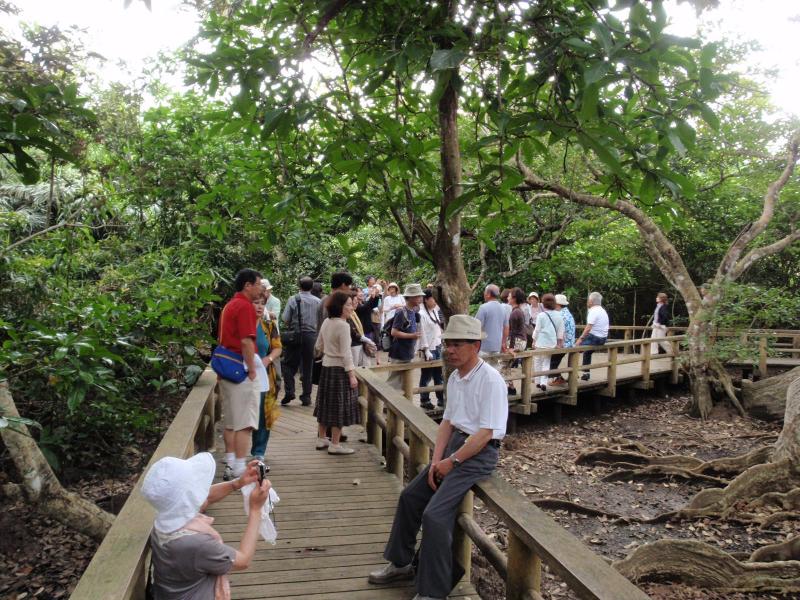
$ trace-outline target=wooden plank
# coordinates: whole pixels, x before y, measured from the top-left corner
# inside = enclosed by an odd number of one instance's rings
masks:
[[[353,592],[366,592],[361,597],[378,599],[385,598],[402,598],[406,600],[413,595],[408,582],[397,582],[381,586],[368,583],[365,576],[326,581],[324,591],[320,592],[320,581],[270,584],[234,585],[232,579],[231,592],[233,599],[246,599],[283,598],[295,596],[300,596],[304,598],[329,598],[334,599],[353,598]],[[472,586],[468,584],[454,591],[454,595],[460,595],[474,593]],[[400,595],[393,595],[393,592],[386,592],[394,588],[398,591]]]

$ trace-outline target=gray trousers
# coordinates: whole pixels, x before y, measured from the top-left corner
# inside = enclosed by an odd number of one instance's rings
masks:
[[[384,558],[397,566],[409,565],[414,557],[417,534],[421,525],[423,532],[416,578],[416,590],[419,595],[444,598],[453,590],[453,561],[452,544],[457,510],[463,498],[473,484],[490,476],[497,464],[498,449],[488,444],[483,450],[450,472],[442,481],[435,492],[427,484],[429,465],[407,485],[400,496],[388,543],[384,552]],[[454,430],[448,443],[445,458],[463,445],[466,435]]]

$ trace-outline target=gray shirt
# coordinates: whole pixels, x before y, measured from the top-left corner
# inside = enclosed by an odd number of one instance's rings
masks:
[[[482,330],[487,334],[481,345],[481,351],[491,353],[496,353],[501,351],[502,344],[503,330],[509,323],[508,312],[506,306],[495,300],[484,303],[480,306],[475,317],[481,322]]]
[[[154,566],[154,596],[156,600],[214,600],[216,577],[228,573],[232,568],[236,553],[235,549],[219,542],[208,533],[195,533],[170,540],[162,545],[158,543],[157,535],[154,530],[151,536],[152,561]]]
[[[302,326],[301,330],[304,332],[316,333],[318,328],[318,310],[321,300],[309,292],[300,292],[287,301],[282,317],[283,322],[292,326],[297,322],[297,305],[296,298],[300,299],[301,320]]]

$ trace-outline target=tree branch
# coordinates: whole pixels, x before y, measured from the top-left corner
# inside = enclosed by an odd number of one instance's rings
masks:
[[[350,2],[350,0],[334,0],[323,14],[313,30],[307,34],[303,42],[303,54],[306,54],[315,40],[325,29],[331,20],[333,20]]]
[[[478,276],[474,282],[470,287],[471,292],[473,292],[483,280],[487,269],[486,250],[486,246],[482,239],[479,243],[479,250],[481,266],[481,269]]]
[[[727,276],[732,280],[736,280],[757,261],[780,252],[792,244],[800,239],[800,231],[796,231],[771,244],[753,249],[734,265]]]
[[[719,280],[730,277],[731,272],[735,270],[740,272],[749,267],[749,263],[744,269],[736,268],[740,257],[749,243],[766,230],[773,217],[780,193],[792,175],[800,154],[800,132],[796,132],[790,141],[788,153],[784,168],[779,177],[770,184],[764,197],[762,212],[759,218],[746,226],[729,247],[717,271],[716,279]]]

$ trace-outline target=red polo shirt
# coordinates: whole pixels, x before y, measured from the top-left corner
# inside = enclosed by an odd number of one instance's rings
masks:
[[[237,292],[224,308],[222,314],[219,329],[219,343],[227,349],[242,354],[241,340],[245,338],[256,338],[257,317],[254,305],[243,293]]]

